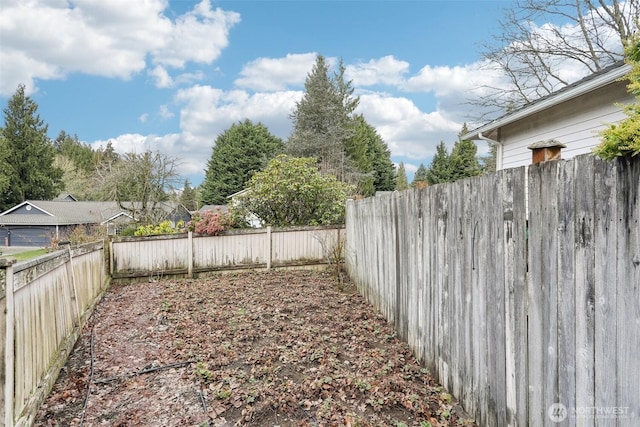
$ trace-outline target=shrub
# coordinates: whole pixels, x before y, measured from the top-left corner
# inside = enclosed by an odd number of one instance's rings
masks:
[[[106,231],[104,227],[89,227],[82,225],[78,225],[68,234],[67,238],[71,245],[74,246],[80,245],[86,243],[93,242],[104,238],[106,233],[104,232]]]
[[[226,212],[223,212],[219,210],[213,211],[205,211],[201,213],[197,213],[193,216],[192,221],[187,224],[187,229],[199,234],[212,235],[218,235],[222,230],[237,228],[248,228],[249,225],[246,219],[246,215],[241,209],[233,209]]]
[[[204,211],[193,216],[192,220],[187,226],[189,230],[199,234],[211,235],[213,236],[218,234],[225,229],[223,214],[219,211]]]
[[[167,234],[171,234],[175,233],[179,231],[173,227],[170,221],[166,220],[158,224],[140,225],[136,230],[134,234],[136,236],[145,236]]]
[[[594,149],[594,153],[603,159],[610,160],[620,156],[635,156],[640,154],[640,35],[635,35],[626,45],[625,50],[626,58],[626,62],[631,65],[631,71],[627,74],[626,78],[629,82],[628,87],[629,92],[636,96],[636,103],[625,106],[624,111],[628,117],[617,124],[610,126],[601,132],[602,142]]]

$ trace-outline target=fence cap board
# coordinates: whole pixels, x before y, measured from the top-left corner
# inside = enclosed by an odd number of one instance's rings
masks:
[[[0,268],[5,268],[16,263],[18,261],[14,258],[0,258]]]

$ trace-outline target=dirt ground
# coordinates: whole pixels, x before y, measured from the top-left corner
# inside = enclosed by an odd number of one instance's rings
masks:
[[[112,286],[96,309],[53,389],[37,416],[35,426],[417,426],[421,427],[475,425],[461,413],[454,401],[417,362],[406,345],[399,341],[390,325],[350,287],[340,293],[329,273],[305,271],[270,271],[220,275],[198,280],[167,280]]]

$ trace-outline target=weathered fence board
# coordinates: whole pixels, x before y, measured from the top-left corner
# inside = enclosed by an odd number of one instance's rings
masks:
[[[615,216],[618,225],[616,246],[617,250],[616,258],[610,258],[607,262],[616,264],[616,278],[609,277],[601,286],[617,286],[617,322],[616,397],[618,407],[626,408],[626,425],[637,425],[640,418],[640,382],[637,374],[640,370],[640,340],[639,336],[640,324],[640,162],[636,159],[622,159],[617,163],[615,192],[617,209]],[[606,363],[612,363],[611,359]]]
[[[345,236],[344,227],[299,227],[234,230],[224,232],[217,236],[195,236],[191,233],[141,237],[119,237],[112,240],[110,245],[111,261],[110,272],[113,279],[175,275],[189,276],[195,273],[222,270],[231,270],[247,268],[264,268],[327,264],[329,255]]]
[[[482,425],[550,426],[564,416],[563,425],[637,425],[640,420],[640,384],[635,373],[640,372],[640,232],[640,158],[604,162],[592,156],[581,156],[568,161],[547,162],[529,167],[528,178],[522,168],[502,171],[491,175],[347,203],[347,267],[362,294],[396,326],[399,336],[406,340],[420,359],[461,402],[464,408]]]
[[[83,246],[77,249],[61,251],[27,262],[15,264],[4,261],[0,266],[0,281],[6,292],[1,303],[7,308],[3,311],[2,328],[4,359],[2,376],[3,412],[2,419],[6,425],[27,426],[31,424],[40,405],[50,391],[88,316],[106,285],[104,256],[102,242]]]

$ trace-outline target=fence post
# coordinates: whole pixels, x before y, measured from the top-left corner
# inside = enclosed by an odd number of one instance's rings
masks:
[[[4,339],[3,372],[0,373],[3,377],[3,381],[4,405],[3,409],[4,413],[3,419],[4,425],[9,426],[13,425],[14,381],[14,326],[15,322],[14,315],[14,288],[13,265],[16,261],[15,259],[0,259],[0,293],[5,292],[5,310],[4,308],[5,322]]]
[[[188,278],[193,278],[193,232],[189,230],[188,235],[188,249],[187,253],[188,261],[187,259],[188,271]]]
[[[267,242],[267,250],[266,254],[267,266],[268,271],[271,267],[272,246],[271,235],[271,228],[270,224],[267,228],[266,238]]]

